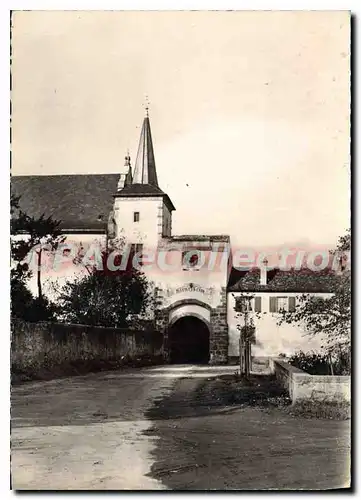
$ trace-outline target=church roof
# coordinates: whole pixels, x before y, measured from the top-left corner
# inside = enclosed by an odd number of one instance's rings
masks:
[[[157,178],[154,154],[149,117],[148,114],[144,119],[142,127],[136,160],[133,179],[133,184],[144,184],[151,185],[158,188],[158,182]]]
[[[82,174],[13,176],[11,180],[11,189],[14,194],[20,197],[20,208],[30,216],[38,217],[43,214],[62,221],[61,226],[62,230],[69,230],[73,232],[105,232],[109,214],[113,207],[114,200],[113,196],[116,192],[119,178],[119,174]]]
[[[227,242],[231,241],[229,235],[202,235],[198,234],[200,235],[174,235],[170,237],[171,240],[176,241],[197,241],[195,242],[208,241],[214,242],[216,241]]]
[[[247,270],[240,270],[232,267],[227,288],[229,292],[272,292],[329,293],[333,292],[339,282],[339,277],[332,269],[328,268],[321,271],[315,271],[305,268],[298,270],[292,269],[288,270],[274,269],[270,269],[267,274],[267,285],[260,285],[260,272],[259,268],[255,268]]]

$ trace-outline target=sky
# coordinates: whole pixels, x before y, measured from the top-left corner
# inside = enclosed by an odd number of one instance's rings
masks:
[[[273,12],[172,12],[26,11],[13,14],[12,52],[12,174],[106,173],[123,171],[124,157],[128,148],[134,165],[147,95],[150,102],[149,108],[159,185],[170,197],[176,208],[173,217],[173,234],[230,234],[233,245],[258,247],[286,245],[313,246],[333,245],[349,225],[350,209],[350,118],[350,28],[348,12],[303,11]]]

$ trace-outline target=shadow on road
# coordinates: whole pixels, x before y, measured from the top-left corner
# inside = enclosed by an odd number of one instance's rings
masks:
[[[155,401],[154,406],[146,412],[147,417],[154,420],[165,419],[171,419],[203,415],[222,410],[230,410],[244,406],[272,407],[291,404],[285,392],[280,386],[273,375],[251,375],[250,380],[236,380],[235,375],[223,375],[204,379],[184,378],[178,380],[171,394]]]
[[[156,446],[151,453],[154,462],[149,475],[163,483],[168,489],[181,491],[208,490],[282,490],[343,488],[349,483],[349,422],[298,418],[282,410],[291,403],[273,377],[262,375],[253,375],[249,381],[238,382],[233,374],[207,379],[184,378],[177,381],[172,393],[158,400],[147,413],[148,418],[154,419],[152,427],[143,433],[156,438]]]

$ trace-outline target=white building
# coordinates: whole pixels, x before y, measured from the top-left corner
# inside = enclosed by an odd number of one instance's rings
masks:
[[[187,362],[226,363],[237,359],[239,352],[239,332],[236,325],[240,322],[234,309],[236,298],[246,293],[252,296],[251,308],[259,313],[255,316],[256,334],[255,355],[266,356],[303,349],[318,348],[319,342],[312,341],[298,328],[288,325],[278,326],[279,307],[294,307],[297,294],[304,293],[330,294],[333,290],[335,275],[327,270],[318,273],[272,270],[266,275],[258,270],[241,271],[233,268],[230,240],[228,235],[172,235],[172,213],[175,208],[169,196],[160,189],[158,183],[149,116],[145,116],[133,173],[129,155],[125,159],[125,171],[120,174],[17,176],[12,178],[12,190],[21,197],[21,208],[30,215],[39,217],[42,213],[62,221],[62,229],[68,240],[83,245],[96,241],[107,244],[122,237],[143,255],[143,270],[156,284],[161,307],[157,316],[157,326],[164,332],[164,351],[170,362]],[[67,268],[63,276],[74,273],[74,268]]]

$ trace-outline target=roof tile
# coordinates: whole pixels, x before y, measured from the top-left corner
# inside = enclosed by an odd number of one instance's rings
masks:
[[[20,208],[31,216],[38,217],[45,213],[47,217],[51,215],[54,219],[62,221],[61,225],[62,229],[77,230],[98,230],[103,233],[106,229],[109,214],[113,206],[113,196],[116,192],[119,174],[71,174],[67,175],[43,175],[13,176],[11,180],[11,189],[14,194],[20,197]]]
[[[305,293],[309,292],[330,293],[334,291],[339,282],[339,277],[332,269],[328,268],[321,271],[313,271],[306,268],[285,270],[273,269],[268,272],[269,279],[266,285],[260,285],[260,272],[259,268],[247,270],[240,270],[232,268],[228,284],[228,292],[235,292],[249,291],[254,292],[296,292]]]

